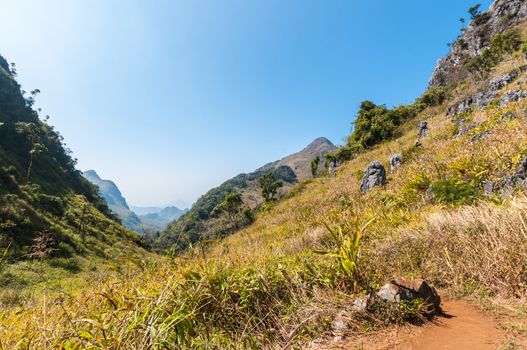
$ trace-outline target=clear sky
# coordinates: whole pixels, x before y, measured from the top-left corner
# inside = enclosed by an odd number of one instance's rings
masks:
[[[95,169],[102,177],[114,180],[130,203],[138,205],[161,205],[178,200],[191,202],[212,187],[241,172],[246,172],[301,149],[316,137],[324,136],[338,144],[349,134],[352,120],[361,100],[368,99],[390,106],[410,102],[424,90],[436,60],[447,52],[447,42],[455,40],[460,28],[459,17],[468,17],[466,10],[478,1],[450,0],[182,0],[4,0],[0,12],[0,52],[7,60],[16,62],[20,81],[26,90],[38,88],[42,91],[37,102],[77,157],[80,170]],[[480,1],[486,9],[491,1]]]

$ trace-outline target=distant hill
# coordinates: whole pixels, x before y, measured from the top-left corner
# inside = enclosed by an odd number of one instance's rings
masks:
[[[327,139],[322,137],[316,139],[301,151],[285,157],[280,160],[266,164],[253,172],[246,174],[240,174],[226,181],[219,186],[210,190],[196,201],[190,210],[175,221],[169,224],[166,230],[162,232],[156,242],[156,247],[161,250],[174,246],[178,248],[183,248],[190,242],[194,242],[200,239],[221,237],[232,232],[231,228],[223,220],[212,215],[214,209],[224,198],[228,194],[237,192],[241,195],[246,206],[253,209],[263,202],[258,181],[261,176],[267,173],[273,173],[275,177],[283,182],[284,186],[281,190],[282,194],[299,181],[311,178],[311,162],[317,155],[320,159],[319,167],[323,162],[324,154],[335,150],[336,146]]]
[[[186,212],[189,210],[187,209],[180,209],[174,206],[171,206],[160,209],[159,211],[142,215],[138,215],[144,227],[150,231],[160,231],[165,229],[169,223],[177,219]]]
[[[131,209],[126,200],[117,186],[113,181],[99,178],[101,177],[93,170],[88,170],[83,173],[84,177],[99,188],[100,195],[104,198],[112,212],[120,218],[124,226],[133,231],[138,233],[145,234],[153,233],[159,231],[164,230],[170,222],[177,219],[189,209],[183,210],[173,206],[163,208],[159,207],[132,207],[139,211],[138,213]]]
[[[162,207],[158,207],[152,206],[144,207],[136,206],[130,203],[129,208],[138,215],[144,215],[153,214],[161,212],[164,208]]]
[[[119,217],[126,228],[138,233],[144,233],[145,231],[140,218],[132,211],[130,209],[125,199],[114,182],[110,180],[101,179],[99,175],[93,170],[90,170],[83,172],[83,176],[92,183],[98,186],[100,195],[105,199],[111,211]]]

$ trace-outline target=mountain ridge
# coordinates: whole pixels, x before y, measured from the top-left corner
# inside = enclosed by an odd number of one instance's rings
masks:
[[[230,233],[231,229],[226,223],[213,215],[214,208],[229,194],[238,193],[249,210],[254,210],[263,203],[258,180],[263,175],[267,173],[273,173],[277,179],[282,181],[284,186],[281,190],[282,194],[299,182],[313,177],[311,173],[311,163],[315,157],[319,157],[318,169],[323,168],[324,155],[335,150],[336,146],[324,137],[318,137],[301,150],[276,161],[268,163],[252,172],[240,174],[224,182],[217,187],[211,189],[199,198],[191,208],[177,220],[170,223],[156,240],[154,245],[158,249],[165,249],[175,245],[179,249],[202,238],[207,239],[225,236]],[[245,222],[249,223],[251,219],[247,218]]]

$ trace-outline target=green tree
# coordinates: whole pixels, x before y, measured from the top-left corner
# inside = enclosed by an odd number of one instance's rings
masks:
[[[243,201],[240,195],[236,193],[232,193],[225,196],[223,201],[214,208],[213,212],[224,212],[235,229],[238,229],[238,216],[242,209],[243,205]]]
[[[317,155],[311,162],[311,172],[314,178],[316,177],[318,168],[319,167],[320,157]]]
[[[30,142],[31,146],[29,153],[29,162],[27,170],[27,179],[29,180],[33,164],[35,157],[47,150],[44,144],[41,142],[40,131],[37,125],[33,123],[19,122],[16,125],[16,132],[25,136],[28,141]]]
[[[282,182],[276,179],[273,173],[267,173],[259,178],[258,180],[262,191],[262,195],[267,203],[275,199],[279,189],[283,186]]]
[[[480,5],[479,3],[475,5],[470,7],[468,10],[468,12],[471,16],[472,21],[475,17],[476,17],[481,13],[480,11],[481,3]]]

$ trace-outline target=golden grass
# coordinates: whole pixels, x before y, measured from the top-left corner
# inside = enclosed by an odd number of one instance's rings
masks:
[[[387,279],[398,275],[424,277],[464,295],[483,292],[504,297],[525,298],[525,274],[527,270],[527,238],[525,234],[526,197],[503,201],[498,196],[484,197],[480,192],[475,203],[461,208],[432,200],[424,185],[447,179],[464,182],[478,191],[483,181],[500,179],[514,171],[519,160],[527,154],[527,118],[523,115],[527,102],[512,103],[506,110],[514,111],[519,118],[508,121],[499,119],[503,111],[492,106],[469,116],[480,125],[464,137],[454,140],[451,121],[443,114],[445,106],[428,109],[406,125],[401,137],[374,148],[338,168],[336,176],[320,178],[299,185],[295,192],[258,216],[253,225],[210,246],[199,245],[183,256],[159,262],[144,261],[101,276],[97,284],[68,294],[46,289],[39,296],[0,315],[0,349],[92,349],[269,348],[301,346],[316,333],[327,330],[333,317],[357,295],[374,288]],[[361,239],[356,268],[358,284],[340,271],[338,260],[316,252],[339,249],[324,227],[324,223],[345,228],[351,221],[360,226],[373,220]],[[359,192],[360,173],[372,160],[377,159],[387,166],[390,154],[401,152],[405,155],[403,166],[389,176],[389,184],[363,196]],[[417,151],[411,148],[417,135],[416,125],[421,118],[429,121],[430,136],[422,140],[423,148]],[[493,131],[489,137],[469,143],[472,135],[483,130]],[[371,320],[357,321],[357,329],[373,324]],[[465,86],[466,91],[474,90],[474,86]]]

